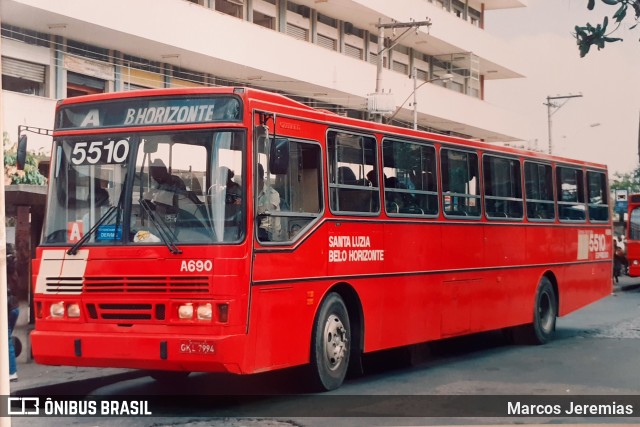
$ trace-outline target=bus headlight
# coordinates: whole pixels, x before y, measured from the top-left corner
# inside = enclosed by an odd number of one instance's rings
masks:
[[[50,313],[51,317],[58,318],[60,318],[64,317],[65,310],[64,307],[64,302],[60,302],[58,303],[53,303],[50,307]]]
[[[184,305],[180,305],[178,309],[178,317],[181,319],[192,319],[193,317],[194,310],[193,309],[193,305],[190,303]]]
[[[200,320],[211,320],[212,318],[212,307],[210,303],[205,303],[207,304],[202,304],[198,306],[197,311],[197,319]]]
[[[80,307],[78,303],[73,303],[68,305],[67,310],[67,316],[70,318],[79,318],[80,316]]]

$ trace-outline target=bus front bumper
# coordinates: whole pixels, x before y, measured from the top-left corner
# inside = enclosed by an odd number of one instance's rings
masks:
[[[245,352],[246,335],[236,335],[221,337],[186,336],[176,337],[136,334],[102,334],[41,331],[32,331],[31,338],[34,359],[39,364],[52,365],[123,368],[201,372],[227,372],[237,374],[249,373],[241,367]]]

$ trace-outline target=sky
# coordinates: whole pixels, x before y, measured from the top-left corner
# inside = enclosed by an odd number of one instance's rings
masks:
[[[552,132],[553,154],[589,161],[607,164],[610,174],[630,172],[639,165],[638,147],[640,112],[640,24],[634,31],[629,28],[635,23],[631,10],[624,24],[611,36],[620,37],[625,41],[608,44],[601,51],[593,47],[585,58],[580,58],[573,34],[575,25],[600,24],[604,16],[615,14],[616,8],[605,5],[599,0],[594,11],[587,10],[587,0],[527,0],[528,7],[486,12],[485,30],[511,44],[523,64],[525,78],[485,82],[485,101],[524,115],[529,125],[525,132],[527,147],[547,151],[548,147],[548,122],[546,102],[547,96],[583,95],[570,99],[552,114]],[[610,18],[609,30],[616,26]]]

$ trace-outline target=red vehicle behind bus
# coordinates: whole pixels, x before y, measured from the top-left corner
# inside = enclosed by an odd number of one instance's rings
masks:
[[[33,270],[36,328],[32,335],[34,358],[44,364],[152,369],[161,372],[219,371],[246,374],[308,364],[311,384],[322,390],[341,386],[349,366],[356,366],[362,354],[465,334],[505,328],[536,344],[551,339],[556,319],[611,293],[612,243],[606,166],[347,118],[300,104],[283,96],[246,88],[204,88],[137,91],[64,99],[57,106],[45,228]]]
[[[640,276],[640,194],[632,194],[628,196],[628,221],[626,233],[626,256],[628,263],[628,275],[632,277],[636,277]]]

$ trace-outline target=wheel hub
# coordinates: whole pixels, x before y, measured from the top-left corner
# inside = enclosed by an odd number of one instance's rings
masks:
[[[327,365],[331,370],[335,370],[340,366],[346,355],[348,340],[346,330],[341,320],[335,315],[330,315],[325,325],[324,332],[325,341],[324,342]]]

